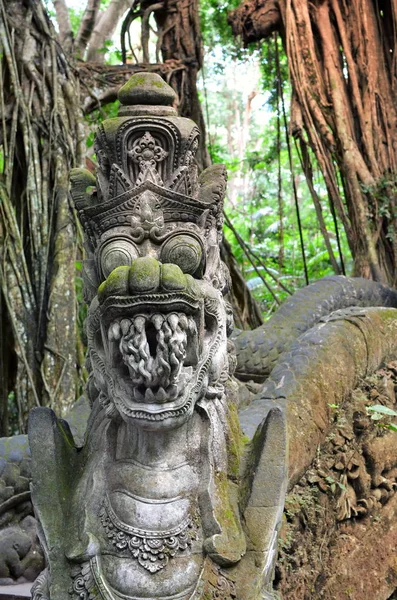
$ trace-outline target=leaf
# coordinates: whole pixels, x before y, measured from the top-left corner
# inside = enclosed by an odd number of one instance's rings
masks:
[[[385,428],[395,432],[397,432],[397,425],[393,424],[387,424],[383,426],[385,427]]]
[[[375,413],[371,415],[371,420],[377,421],[381,419],[382,419],[382,415],[378,413]]]
[[[368,407],[367,406],[367,411],[375,413],[378,413],[382,415],[395,416],[397,417],[397,412],[385,406],[381,405],[373,405]]]

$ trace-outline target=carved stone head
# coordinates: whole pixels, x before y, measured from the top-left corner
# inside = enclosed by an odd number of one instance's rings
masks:
[[[118,117],[106,120],[97,131],[95,151],[98,163],[96,179],[87,171],[77,169],[72,172],[72,192],[85,234],[87,258],[84,262],[85,297],[90,304],[87,325],[89,360],[92,370],[91,393],[93,401],[98,395],[109,416],[149,429],[177,428],[191,416],[198,398],[222,393],[222,381],[227,375],[227,313],[223,298],[228,286],[227,269],[220,260],[219,243],[221,238],[226,174],[223,166],[215,165],[198,176],[194,158],[198,145],[199,130],[191,120],[179,117],[173,107],[174,92],[159,76],[152,74],[136,74],[119,91],[121,106]]]

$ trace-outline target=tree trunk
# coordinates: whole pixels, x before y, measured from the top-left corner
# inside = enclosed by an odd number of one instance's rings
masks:
[[[240,329],[254,329],[263,324],[263,320],[260,310],[249,289],[233,254],[229,243],[224,237],[221,247],[221,258],[228,267],[231,278],[232,285],[229,294],[229,299],[232,306],[234,318],[234,326]]]
[[[15,382],[15,353],[13,350],[13,339],[12,330],[9,323],[7,315],[7,311],[2,293],[0,291],[0,437],[8,435],[9,427],[8,402],[8,394],[12,389]]]
[[[129,0],[113,0],[108,6],[104,12],[99,14],[93,29],[89,42],[87,57],[87,61],[92,61],[98,64],[103,64],[105,57],[103,50],[106,40],[111,40],[118,23],[123,14],[129,7],[131,3]]]
[[[195,121],[202,133],[202,142],[198,158],[201,169],[206,168],[211,163],[206,146],[205,133],[206,129],[201,106],[198,96],[197,87],[198,72],[202,68],[203,52],[202,39],[198,14],[198,0],[179,0],[176,11],[176,2],[172,10],[168,7],[155,13],[157,25],[159,29],[159,36],[162,58],[165,63],[173,59],[179,59],[188,68],[181,70],[177,70],[172,73],[169,81],[178,92],[180,114]]]
[[[49,405],[62,415],[76,397],[76,298],[74,285],[76,250],[76,236],[74,216],[68,197],[68,175],[70,167],[80,162],[82,144],[81,111],[79,107],[78,85],[66,59],[55,40],[55,32],[41,4],[33,0],[6,2],[0,0],[0,35],[1,57],[0,93],[2,126],[0,137],[4,162],[0,180],[0,281],[4,301],[2,323],[8,322],[13,330],[7,341],[3,329],[0,363],[6,365],[12,336],[17,359],[15,393],[19,414],[19,429],[24,432],[28,412],[34,405]]]
[[[396,100],[396,46],[394,33],[397,26],[397,12],[391,0],[376,3],[372,0],[327,0],[313,4],[307,0],[248,0],[228,17],[234,33],[242,35],[245,43],[260,40],[277,30],[282,35],[287,55],[294,98],[291,114],[294,134],[309,143],[321,168],[331,201],[346,230],[347,237],[355,262],[355,274],[368,277],[394,285],[397,283],[397,218],[396,205],[397,183],[397,145],[394,140],[397,123]],[[343,192],[339,189],[338,182],[340,176]]]

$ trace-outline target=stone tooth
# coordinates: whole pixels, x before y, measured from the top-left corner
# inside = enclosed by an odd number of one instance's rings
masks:
[[[134,324],[138,332],[141,333],[144,329],[146,320],[145,317],[141,316],[137,316],[134,320]]]
[[[173,384],[167,387],[167,393],[170,399],[176,399],[178,395],[178,386],[175,384]]]
[[[194,317],[189,317],[188,324],[189,322],[189,331],[193,333],[196,333],[197,331],[197,327],[195,322],[193,318]]]
[[[116,321],[110,325],[108,332],[108,337],[109,341],[114,341],[112,340],[118,341],[121,337],[121,331],[120,324]]]
[[[145,401],[149,403],[153,403],[155,399],[155,397],[151,388],[147,388],[145,394]]]
[[[160,387],[158,391],[155,396],[156,402],[163,403],[167,400],[167,394],[163,387]]]
[[[179,322],[179,318],[177,314],[175,313],[171,313],[168,317],[167,319],[173,331],[175,331],[177,327]]]
[[[143,402],[144,398],[143,394],[139,391],[137,387],[134,387],[133,389],[134,399],[138,402]]]
[[[120,325],[117,321],[112,324],[112,329],[114,338],[117,342],[121,337],[121,330]]]
[[[129,331],[131,324],[131,323],[130,319],[122,319],[120,323],[121,330],[123,335],[126,336]]]
[[[179,318],[179,324],[182,330],[186,330],[188,327],[188,320],[185,314],[181,314]]]
[[[164,316],[158,313],[157,313],[153,315],[151,320],[154,325],[155,329],[159,331],[161,328],[164,321]]]

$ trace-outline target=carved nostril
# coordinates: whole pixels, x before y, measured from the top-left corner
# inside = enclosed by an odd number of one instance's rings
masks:
[[[161,285],[164,290],[171,291],[180,291],[186,289],[187,283],[186,276],[178,266],[173,264],[163,264],[161,267]]]
[[[155,258],[149,257],[142,257],[134,260],[129,270],[129,286],[130,292],[134,294],[139,293],[144,293],[158,290],[160,283],[160,263]]]

